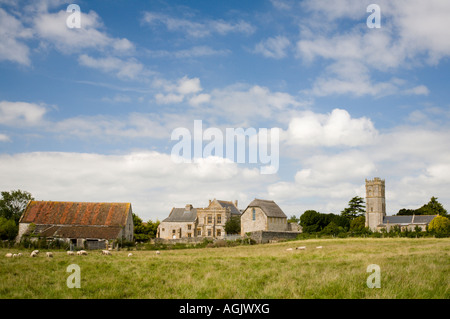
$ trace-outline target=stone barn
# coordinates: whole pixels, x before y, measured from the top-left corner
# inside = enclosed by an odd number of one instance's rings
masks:
[[[25,235],[31,238],[44,237],[49,240],[56,239],[72,243],[74,246],[85,247],[89,249],[102,249],[106,248],[107,244],[115,240],[133,240],[134,228],[131,203],[100,203],[78,202],[36,201],[30,201],[24,211],[19,222],[19,232],[16,239],[19,243]]]

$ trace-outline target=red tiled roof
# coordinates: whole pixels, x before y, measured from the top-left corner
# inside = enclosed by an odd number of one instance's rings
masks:
[[[79,225],[90,226],[94,225],[103,226],[124,226],[126,222],[131,205],[130,203],[99,203],[77,202],[32,201],[30,201],[21,218],[20,222],[25,223],[67,225]]]

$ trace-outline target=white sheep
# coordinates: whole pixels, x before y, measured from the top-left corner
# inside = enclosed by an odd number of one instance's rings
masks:
[[[67,255],[75,255],[75,252],[71,251],[67,251]]]
[[[307,248],[304,246],[299,246],[301,247],[296,247],[297,250],[304,250]]]
[[[81,250],[77,252],[77,255],[87,255],[87,252],[85,250]]]
[[[17,254],[13,254],[13,258],[16,258],[17,256]]]
[[[317,246],[316,249],[322,249],[322,246]]]
[[[30,257],[37,257],[37,253],[33,251],[30,255]]]
[[[12,253],[8,253],[4,256],[7,258],[12,258],[13,256],[13,254]]]
[[[290,248],[285,249],[288,251],[292,251],[294,249]]]
[[[102,255],[111,255],[111,252],[108,250],[102,250]]]
[[[130,257],[134,254],[130,253],[129,252],[128,257]]]
[[[36,255],[39,254],[39,250],[35,250],[31,253],[35,253]]]
[[[22,255],[22,253],[18,253],[17,256],[17,257],[21,257]]]
[[[53,253],[51,252],[46,252],[46,256],[49,257],[53,257]]]
[[[159,249],[157,252],[156,250],[156,254],[159,255],[160,253]]]

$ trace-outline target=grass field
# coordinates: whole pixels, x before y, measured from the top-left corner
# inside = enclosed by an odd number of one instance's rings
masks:
[[[450,239],[421,238],[417,239],[403,238],[365,238],[349,239],[325,239],[294,241],[272,244],[218,248],[166,250],[157,255],[152,251],[132,251],[133,257],[127,257],[129,251],[113,251],[113,256],[104,256],[98,251],[90,251],[88,256],[69,256],[63,251],[54,251],[54,258],[47,258],[43,250],[36,259],[29,257],[29,251],[24,250],[21,258],[5,258],[6,253],[19,251],[0,249],[0,298],[145,298],[185,298],[189,299],[206,298],[244,298],[286,299],[299,298],[390,298],[425,299],[450,297]],[[366,271],[369,264],[380,265],[381,288],[367,288],[367,279],[371,274]],[[71,273],[66,271],[70,264],[80,265],[81,288],[68,288],[66,282]],[[306,245],[306,250],[285,250]],[[316,249],[320,244],[324,248]]]

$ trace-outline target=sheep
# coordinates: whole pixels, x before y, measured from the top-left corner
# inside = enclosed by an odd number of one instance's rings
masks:
[[[156,250],[156,254],[159,255],[160,253],[159,249],[157,252]]]
[[[12,253],[8,253],[4,256],[7,258],[12,258],[13,256],[13,254]]]
[[[21,257],[22,255],[22,253],[18,253],[17,256],[17,257]]]
[[[108,250],[102,250],[102,255],[111,255],[111,252]]]
[[[77,255],[87,255],[87,252],[85,250],[81,250],[77,252]]]
[[[322,246],[317,246],[316,249],[322,249]]]
[[[292,251],[294,249],[290,248],[285,249],[288,251]]]
[[[37,254],[34,250],[30,255],[30,257],[37,257]]]
[[[17,256],[17,254],[13,254],[13,258],[16,258]]]
[[[130,257],[134,254],[130,253],[129,252],[128,257]]]
[[[37,256],[39,254],[39,250],[35,250],[31,253],[35,253]]]
[[[51,257],[53,257],[53,253],[51,252],[46,252],[46,256],[49,257],[53,258]]]
[[[304,250],[307,248],[304,246],[299,246],[301,247],[296,247],[296,250]]]
[[[71,251],[67,251],[67,255],[75,255],[75,252]]]

